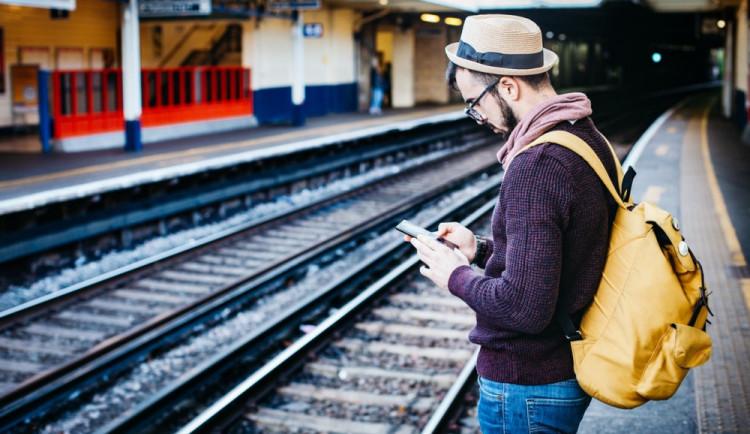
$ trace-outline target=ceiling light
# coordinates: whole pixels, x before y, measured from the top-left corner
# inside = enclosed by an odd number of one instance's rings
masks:
[[[382,5],[386,5],[388,4],[388,0],[379,0],[379,4]]]
[[[438,15],[430,14],[425,13],[420,16],[420,19],[425,22],[433,23],[437,23],[440,22],[440,18]]]
[[[718,28],[722,29],[725,28],[726,24],[727,23],[723,20],[718,20],[717,23]]]
[[[447,17],[443,20],[446,25],[455,26],[461,26],[462,24],[462,19],[455,17]]]

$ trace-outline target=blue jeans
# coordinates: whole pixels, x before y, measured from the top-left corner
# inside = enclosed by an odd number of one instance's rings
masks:
[[[380,110],[382,105],[383,97],[383,89],[378,87],[372,88],[372,97],[371,99],[370,110]]]
[[[592,398],[580,388],[575,378],[556,383],[534,386],[528,386],[495,382],[479,376],[480,395],[478,407],[478,418],[483,434],[510,433],[575,433]]]

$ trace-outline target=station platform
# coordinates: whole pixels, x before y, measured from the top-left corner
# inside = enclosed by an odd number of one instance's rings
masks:
[[[707,328],[713,343],[711,358],[705,365],[691,370],[675,396],[666,401],[653,401],[632,410],[622,410],[593,401],[580,426],[580,433],[622,433],[629,432],[688,433],[750,432],[750,370],[747,365],[750,360],[750,272],[746,260],[750,247],[750,196],[747,189],[750,184],[750,147],[742,143],[739,131],[735,124],[720,116],[719,92],[709,92],[685,99],[657,120],[634,147],[624,164],[633,166],[637,173],[633,187],[635,202],[648,201],[657,204],[677,217],[681,224],[684,237],[703,267],[711,308],[715,314]]]
[[[373,116],[365,112],[338,114],[309,118],[304,126],[268,125],[230,132],[179,139],[144,145],[141,152],[133,153],[118,149],[72,153],[22,153],[0,152],[0,215],[31,209],[51,203],[98,194],[114,190],[234,165],[261,158],[283,155],[303,150],[386,133],[390,131],[407,130],[425,125],[465,118],[462,105],[420,107],[408,109],[385,109],[382,115]],[[29,137],[19,139],[29,142]]]

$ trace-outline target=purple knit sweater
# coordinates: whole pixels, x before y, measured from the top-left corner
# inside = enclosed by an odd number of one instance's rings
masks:
[[[565,148],[551,144],[543,144],[517,155],[506,172],[492,219],[492,237],[488,244],[484,275],[477,274],[470,266],[461,266],[451,274],[448,285],[451,292],[464,301],[476,312],[477,324],[468,338],[481,346],[477,367],[478,374],[493,381],[529,385],[549,384],[574,377],[572,356],[569,343],[553,317],[558,298],[577,326],[583,311],[592,300],[600,279],[606,257],[610,224],[618,207],[593,170],[580,156]],[[590,119],[585,117],[572,125],[568,122],[559,123],[551,130],[565,130],[578,136],[594,149],[614,181],[616,171],[610,150]]]

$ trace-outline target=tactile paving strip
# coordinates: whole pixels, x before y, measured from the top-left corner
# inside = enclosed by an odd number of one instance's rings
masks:
[[[709,106],[692,116],[688,124],[682,148],[681,171],[681,213],[685,236],[704,268],[707,288],[711,291],[710,306],[715,315],[708,330],[713,342],[712,356],[707,364],[694,370],[695,389],[698,432],[705,433],[732,432],[750,432],[750,327],[747,322],[750,317],[742,290],[740,269],[747,271],[747,264],[738,260],[737,250],[729,247],[734,244],[725,222],[720,220],[727,215],[723,204],[717,204],[711,190],[717,186],[712,167],[704,162],[707,136],[706,131]]]

